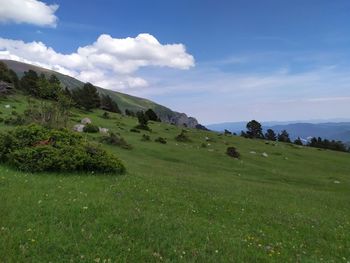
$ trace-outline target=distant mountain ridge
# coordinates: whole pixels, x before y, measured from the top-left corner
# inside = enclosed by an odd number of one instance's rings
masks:
[[[293,140],[298,137],[305,139],[312,137],[320,137],[326,139],[335,140],[339,140],[347,143],[350,142],[350,122],[329,122],[319,123],[297,122],[262,122],[262,126],[265,131],[270,128],[276,132],[280,132],[283,130],[287,130]],[[223,131],[226,129],[232,132],[240,133],[241,130],[246,130],[246,126],[247,122],[228,122],[224,123],[209,125],[206,127],[215,131]]]
[[[194,128],[199,124],[197,120],[193,117],[189,117],[184,113],[180,113],[172,110],[164,106],[147,99],[141,98],[123,93],[102,88],[96,86],[100,94],[108,95],[117,102],[119,107],[123,111],[127,109],[134,111],[152,109],[155,111],[162,121],[179,125],[186,125],[187,127]],[[74,78],[67,75],[62,74],[55,71],[29,64],[11,60],[0,60],[6,64],[10,68],[16,72],[19,77],[23,76],[24,72],[29,70],[33,70],[40,74],[42,73],[48,76],[52,74],[55,74],[61,82],[63,87],[67,87],[70,89],[74,89],[82,87],[84,83]]]

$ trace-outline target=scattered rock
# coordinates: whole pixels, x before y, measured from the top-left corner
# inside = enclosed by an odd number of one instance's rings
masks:
[[[211,139],[209,137],[205,137],[205,140],[208,141]]]
[[[268,154],[265,152],[263,152],[262,155],[264,157],[268,157]]]
[[[109,130],[108,128],[103,128],[99,127],[99,132],[103,134],[108,134]]]
[[[8,109],[8,108],[12,108],[10,107],[12,106],[8,105],[3,106]]]
[[[73,130],[77,132],[83,132],[85,125],[81,124],[76,124],[75,126],[74,124]]]
[[[87,118],[83,118],[81,121],[82,124],[86,125],[87,124],[91,124],[92,123],[91,119]]]
[[[340,181],[335,180],[334,183],[336,184],[340,184]]]
[[[250,151],[250,154],[256,154],[256,152],[254,151]]]

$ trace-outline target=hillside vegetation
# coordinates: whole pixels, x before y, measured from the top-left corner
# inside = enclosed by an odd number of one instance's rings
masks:
[[[192,129],[183,133],[181,128],[165,123],[149,122],[150,131],[130,132],[138,123],[137,118],[111,113],[108,119],[104,117],[104,110],[85,111],[74,109],[68,123],[70,128],[88,116],[94,125],[105,128],[123,138],[130,147],[124,147],[100,141],[105,135],[98,133],[82,133],[84,140],[100,144],[103,149],[118,156],[125,165],[127,174],[117,175],[94,173],[25,173],[4,165],[0,165],[0,262],[327,262],[350,262],[350,188],[350,154],[275,142],[270,142]],[[14,110],[20,114],[27,108],[28,100],[26,96],[16,94],[0,100],[1,118],[5,119],[13,115]],[[226,155],[227,147],[235,147],[240,155],[240,160]],[[15,125],[0,123],[0,131],[14,130]],[[165,144],[154,141],[160,137],[166,140]],[[176,139],[179,135],[183,142]]]
[[[172,110],[166,107],[146,99],[133,96],[123,93],[115,91],[109,90],[99,87],[97,87],[98,91],[101,95],[108,95],[117,102],[120,108],[123,112],[127,109],[133,111],[146,110],[150,108],[156,111],[158,115],[162,120],[170,123],[181,124],[185,123],[190,127],[194,127],[198,123],[195,119],[191,117],[187,117],[184,113],[179,113]],[[3,62],[17,74],[20,79],[23,76],[25,72],[29,70],[33,70],[39,74],[43,73],[48,77],[53,74],[57,76],[60,81],[63,88],[67,87],[68,89],[73,90],[83,87],[84,83],[76,79],[66,75],[53,71],[40,67],[20,62],[9,60],[0,60],[0,62]]]

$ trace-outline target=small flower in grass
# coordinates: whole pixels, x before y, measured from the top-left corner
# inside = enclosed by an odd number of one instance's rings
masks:
[[[217,250],[215,250],[216,255],[219,251]]]
[[[89,207],[85,206],[84,205],[83,210],[87,210],[88,208]]]

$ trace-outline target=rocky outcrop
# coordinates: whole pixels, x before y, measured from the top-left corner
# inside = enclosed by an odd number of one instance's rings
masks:
[[[179,126],[184,126],[190,128],[197,128],[195,127],[199,124],[198,122],[195,118],[191,117],[189,117],[184,113],[173,112],[173,114],[172,115],[162,116],[161,119],[164,122],[170,123]]]
[[[13,85],[10,83],[2,81],[0,81],[0,94],[6,95],[9,94],[13,93]]]

